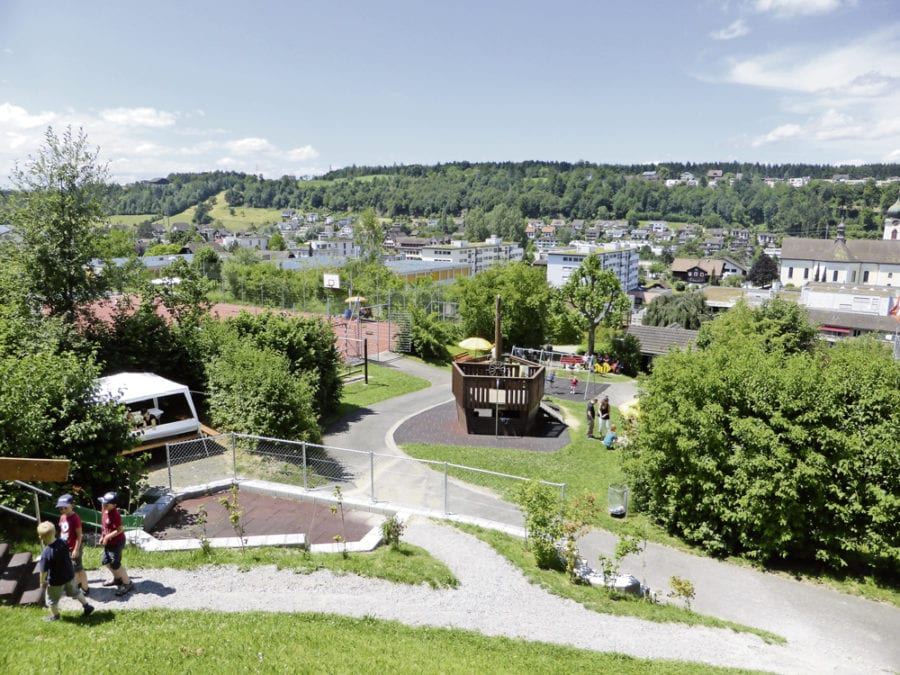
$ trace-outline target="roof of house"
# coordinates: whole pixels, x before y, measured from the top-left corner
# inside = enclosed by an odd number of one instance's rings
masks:
[[[677,258],[673,260],[671,268],[673,272],[686,272],[696,267],[702,268],[707,274],[721,276],[724,266],[724,261],[720,259],[700,258]]]
[[[638,338],[641,344],[641,352],[645,354],[659,355],[667,353],[674,346],[684,349],[696,340],[699,331],[680,328],[670,328],[650,326],[633,326],[628,326],[627,333]]]
[[[782,261],[791,260],[809,260],[827,262],[863,262],[895,264],[900,262],[900,240],[876,240],[862,239],[840,240],[787,237],[782,241]]]
[[[891,316],[877,315],[854,312],[843,312],[828,310],[807,309],[809,317],[811,323],[826,326],[834,326],[843,328],[889,333],[893,333],[900,328],[900,324]]]

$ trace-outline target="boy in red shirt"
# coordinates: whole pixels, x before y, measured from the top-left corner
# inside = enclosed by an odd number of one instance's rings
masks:
[[[120,513],[117,508],[118,496],[116,492],[110,491],[100,498],[102,509],[100,544],[104,546],[101,563],[109,569],[113,576],[112,580],[104,582],[103,586],[118,586],[116,596],[123,596],[132,590],[134,586],[122,564],[122,554],[126,541],[125,532]]]
[[[75,581],[81,589],[85,596],[89,595],[89,589],[87,576],[82,563],[83,539],[83,532],[82,521],[74,509],[74,501],[72,495],[64,494],[58,498],[56,507],[60,512],[59,526],[60,538],[66,542],[69,549],[75,576]]]

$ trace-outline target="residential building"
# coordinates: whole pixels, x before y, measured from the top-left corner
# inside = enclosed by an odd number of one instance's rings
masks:
[[[722,279],[724,275],[725,261],[721,259],[676,258],[672,263],[671,270],[674,278],[688,283],[699,284],[709,284],[713,278]]]
[[[522,261],[525,252],[519,244],[504,242],[497,236],[491,236],[482,243],[470,243],[464,240],[454,240],[446,244],[435,244],[422,247],[420,254],[420,260],[431,262],[438,262],[468,265],[473,275],[496,264],[508,262]]]
[[[576,240],[570,247],[553,249],[547,251],[547,279],[549,284],[554,287],[562,287],[567,282],[573,271],[579,267],[588,255],[595,254],[600,258],[602,268],[613,271],[617,277],[624,290],[628,291],[638,287],[639,254],[637,249],[622,247],[604,247]]]

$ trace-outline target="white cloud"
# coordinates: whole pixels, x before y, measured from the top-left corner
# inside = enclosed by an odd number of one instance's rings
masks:
[[[861,166],[870,163],[864,160],[857,158],[851,158],[853,159],[839,160],[835,161],[830,164],[833,166]]]
[[[99,147],[101,161],[108,164],[112,180],[123,183],[176,172],[198,172],[221,168],[269,176],[322,174],[326,169],[308,166],[320,154],[311,143],[283,149],[264,137],[236,137],[229,130],[203,125],[205,114],[200,109],[182,114],[141,107],[115,107],[92,113],[74,110],[34,112],[10,102],[0,103],[0,186],[5,186],[16,162],[22,163],[43,144],[45,130],[49,125],[58,130],[67,126],[83,129],[91,145]],[[190,120],[191,126],[183,126]]]
[[[53,122],[56,117],[55,113],[47,112],[43,112],[36,114],[32,114],[23,108],[7,102],[0,104],[0,124],[9,129],[24,129],[44,128]]]
[[[176,122],[176,114],[147,107],[139,107],[137,108],[114,108],[101,111],[100,118],[111,123],[124,126],[131,126],[157,128],[173,126]]]
[[[733,62],[728,78],[732,82],[754,86],[811,93],[834,89],[843,89],[856,85],[876,82],[880,79],[890,80],[900,76],[900,43],[896,39],[897,25],[872,34],[843,46],[816,53],[798,49],[786,49]]]
[[[755,0],[754,7],[759,13],[771,13],[778,17],[783,18],[795,16],[804,16],[829,13],[836,10],[844,5],[856,5],[855,0]]]
[[[900,146],[898,148],[888,153],[885,157],[884,161],[890,163],[896,162],[900,162]]]
[[[710,36],[712,39],[724,41],[734,39],[745,35],[750,32],[748,27],[743,19],[738,19],[728,26],[718,31],[711,33]]]
[[[232,152],[239,155],[243,155],[275,152],[276,148],[267,139],[255,137],[250,137],[227,142],[224,146]]]
[[[304,162],[319,156],[319,152],[309,144],[301,147],[290,150],[286,153],[286,158],[292,162]]]
[[[882,146],[895,147],[900,141],[900,43],[894,38],[900,25],[895,24],[842,45],[802,49],[790,48],[757,55],[733,62],[727,79],[733,83],[781,92],[784,96],[772,106],[789,118],[750,141],[753,147],[784,142],[804,143],[842,153],[860,152],[863,148],[851,149],[850,143],[865,144],[873,156],[883,157]]]
[[[799,125],[793,124],[787,124],[778,127],[766,134],[753,139],[751,143],[752,147],[757,147],[771,143],[778,142],[798,137],[803,133],[803,129]]]

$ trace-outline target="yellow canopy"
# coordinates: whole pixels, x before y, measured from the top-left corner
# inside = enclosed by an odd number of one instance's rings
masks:
[[[481,337],[468,337],[457,344],[462,349],[481,351],[487,351],[493,348],[492,343]]]

